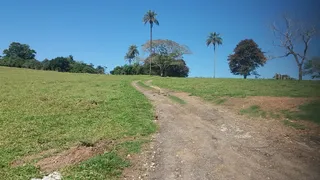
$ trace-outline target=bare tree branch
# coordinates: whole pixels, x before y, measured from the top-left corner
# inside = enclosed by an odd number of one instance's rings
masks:
[[[310,42],[313,36],[315,35],[316,31],[315,27],[314,27],[307,29],[303,29],[306,28],[302,26],[298,27],[296,23],[291,19],[287,16],[284,16],[284,25],[285,29],[283,30],[276,26],[276,23],[274,22],[271,27],[272,27],[273,33],[276,39],[278,39],[279,43],[280,44],[276,44],[273,40],[273,46],[281,48],[285,50],[285,54],[281,56],[270,56],[269,60],[270,59],[275,59],[280,58],[287,57],[291,55],[293,56],[299,68],[299,80],[303,79],[302,78],[302,67],[304,63],[304,62],[307,58],[307,54],[309,47]],[[298,46],[299,47],[298,43],[297,39],[298,40],[302,41],[303,47],[303,52],[299,53],[296,47]]]

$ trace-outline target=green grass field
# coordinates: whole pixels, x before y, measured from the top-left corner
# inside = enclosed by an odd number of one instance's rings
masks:
[[[45,150],[52,149],[63,150],[83,142],[94,143],[100,139],[113,140],[120,140],[125,137],[134,137],[138,139],[155,132],[156,126],[152,121],[154,116],[151,104],[144,96],[133,88],[130,84],[135,78],[144,79],[143,75],[138,77],[61,73],[54,72],[0,67],[0,175],[1,179],[29,179],[33,177],[41,177],[39,169],[35,168],[32,163],[19,167],[11,167],[9,163],[27,155],[36,154]],[[75,166],[67,168],[62,174],[69,179],[112,179],[120,174],[122,168],[128,166],[128,162],[117,154],[117,148],[111,152],[103,154]]]
[[[193,95],[201,97],[207,100],[212,100],[218,97],[224,96],[231,97],[261,96],[277,96],[300,97],[320,97],[320,81],[301,81],[303,82],[295,81],[284,80],[280,81],[279,80],[247,79],[223,79],[201,78],[153,78],[153,84],[157,86],[174,90],[187,92]]]
[[[166,78],[143,76],[116,76],[64,73],[0,67],[0,178],[5,179],[29,179],[33,177],[42,177],[40,170],[34,166],[36,160],[29,162],[23,166],[13,167],[9,164],[28,155],[33,155],[51,149],[61,151],[80,144],[90,146],[100,140],[112,140],[121,142],[109,151],[73,166],[67,167],[61,170],[64,179],[115,179],[121,174],[122,169],[130,165],[123,154],[140,152],[141,145],[148,140],[147,136],[156,131],[156,126],[152,121],[154,117],[152,106],[145,96],[131,86],[132,80],[141,80],[138,84],[145,88],[151,88],[142,82],[153,79],[153,85],[174,90],[187,92],[213,102],[221,104],[225,101],[224,97],[271,96],[314,97],[319,97],[320,82],[316,81],[301,81],[252,80],[234,79],[178,78]],[[309,117],[311,121],[319,123],[318,113],[320,110],[318,101],[299,107],[303,112],[286,112],[287,118]],[[264,111],[257,106],[253,106],[240,112],[244,114],[252,114],[256,116],[264,116]],[[172,100],[178,103],[185,104],[186,102],[174,96],[169,96]],[[285,124],[292,126],[297,126],[294,124],[286,120]],[[135,137],[135,141],[125,140],[129,137]]]
[[[226,101],[225,97],[238,97],[243,98],[249,96],[264,96],[287,97],[308,97],[315,98],[314,102],[297,107],[300,112],[288,112],[284,115],[289,119],[298,120],[308,120],[320,124],[320,118],[319,114],[320,108],[320,103],[319,99],[320,95],[320,81],[302,81],[280,80],[238,79],[223,79],[201,78],[162,78],[154,77],[152,83],[157,86],[173,90],[187,92],[194,96],[198,96],[204,99],[212,102],[216,104],[222,104]],[[271,114],[274,112],[266,112],[258,106],[253,106],[249,108],[240,110],[240,114],[244,114],[255,117],[260,116],[265,117],[267,113],[276,118],[280,114]]]

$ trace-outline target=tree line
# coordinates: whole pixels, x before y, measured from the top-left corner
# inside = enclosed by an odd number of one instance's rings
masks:
[[[284,27],[279,27],[274,23],[272,27],[275,36],[279,43],[274,43],[274,45],[284,50],[284,55],[280,56],[274,56],[266,57],[265,53],[253,39],[245,39],[240,41],[236,46],[232,54],[229,55],[227,60],[229,65],[230,72],[236,75],[240,75],[246,78],[251,75],[257,77],[261,76],[256,72],[257,68],[264,66],[268,59],[269,60],[284,57],[292,56],[297,63],[299,75],[299,80],[302,80],[302,76],[309,74],[313,78],[320,78],[320,57],[316,57],[310,58],[307,53],[309,49],[312,38],[316,33],[315,27],[307,28],[296,23],[291,19],[285,16]],[[137,45],[130,45],[124,59],[128,61],[130,65],[119,66],[115,67],[110,73],[116,75],[139,75],[144,74],[164,76],[188,77],[189,69],[184,60],[184,55],[191,54],[191,50],[185,45],[181,45],[173,40],[163,39],[159,39],[153,40],[152,35],[154,25],[159,25],[156,12],[150,10],[143,16],[142,23],[150,25],[150,40],[142,45],[142,51],[148,53],[148,58],[141,58]],[[87,64],[83,62],[74,60],[72,56],[64,57],[57,57],[50,60],[46,59],[41,62],[35,59],[36,51],[30,48],[29,45],[12,42],[9,47],[3,51],[4,57],[0,57],[0,66],[4,66],[45,70],[49,70],[62,72],[85,73],[105,74],[105,67],[98,66],[95,69],[93,64]],[[212,45],[214,52],[214,79],[216,74],[216,50],[218,46],[223,44],[223,40],[220,34],[216,32],[211,32],[206,40],[206,46]],[[298,52],[301,48],[303,52]]]
[[[274,43],[274,45],[284,50],[284,55],[276,57],[266,57],[265,54],[253,39],[245,39],[239,42],[236,46],[233,53],[228,56],[228,62],[231,74],[243,76],[245,80],[249,75],[261,76],[256,72],[257,68],[264,66],[268,59],[269,60],[284,57],[293,56],[298,66],[299,80],[302,80],[303,75],[311,74],[312,78],[320,78],[319,57],[310,58],[307,54],[312,37],[314,37],[316,33],[315,27],[308,27],[302,26],[286,16],[284,16],[284,22],[285,26],[283,28],[279,28],[275,23],[271,26],[275,36],[279,43],[279,44]],[[166,76],[170,73],[166,72],[171,66],[175,66],[177,62],[177,59],[181,59],[183,55],[191,52],[185,51],[188,48],[182,49],[187,46],[182,46],[175,42],[170,40],[159,40],[153,41],[152,34],[154,25],[159,25],[156,12],[151,10],[147,11],[142,20],[144,24],[150,24],[150,41],[143,45],[144,51],[149,52],[149,57],[144,60],[144,65],[140,68],[144,71],[137,71],[133,70],[132,72],[137,73],[142,72],[146,75],[146,64],[149,64],[149,73],[150,75],[155,73],[161,76]],[[131,61],[138,57],[139,53],[136,45],[131,45],[125,57],[125,59],[129,61],[130,66],[117,67],[111,72],[115,74],[130,74],[128,69],[138,69],[139,62],[135,67],[131,67]],[[223,40],[219,33],[213,32],[209,34],[205,44],[208,46],[212,45],[214,50],[214,77],[215,79],[216,63],[216,47],[223,44]],[[297,50],[297,46],[302,46],[302,53]]]
[[[89,64],[79,61],[74,60],[72,54],[67,57],[57,57],[50,60],[46,59],[42,61],[35,60],[36,51],[30,48],[30,46],[26,44],[22,44],[17,42],[14,42],[9,45],[9,48],[4,50],[3,53],[4,56],[0,58],[0,66],[4,66],[22,68],[26,68],[38,70],[46,70],[62,72],[80,73],[103,74],[105,73],[105,67],[99,66],[95,68],[93,64]]]

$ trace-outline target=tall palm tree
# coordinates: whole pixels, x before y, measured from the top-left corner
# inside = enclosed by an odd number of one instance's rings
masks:
[[[214,48],[214,77],[215,79],[216,63],[216,46],[221,45],[223,41],[223,39],[221,38],[219,33],[213,32],[215,33],[210,33],[206,41],[207,46],[210,46],[208,45],[212,44]]]
[[[129,64],[131,64],[132,60],[136,58],[139,54],[139,52],[136,45],[131,45],[128,50],[128,51],[125,56],[125,59],[129,61]]]
[[[159,25],[159,23],[157,19],[156,18],[157,14],[153,11],[150,10],[144,15],[143,20],[144,24],[145,24],[149,23],[150,25],[150,54],[151,56],[153,52],[152,51],[152,29],[154,24]],[[152,61],[150,58],[150,69],[149,73],[151,76],[151,65]]]

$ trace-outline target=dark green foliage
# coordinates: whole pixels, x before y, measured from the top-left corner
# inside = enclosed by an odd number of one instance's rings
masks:
[[[111,72],[110,70],[110,74],[115,75],[145,75],[149,74],[149,69],[148,71],[149,66],[149,62],[148,60],[143,64],[138,64],[119,66],[115,67]],[[173,60],[173,63],[163,72],[165,76],[174,77],[187,77],[189,72],[189,68],[186,65],[185,61],[183,60]],[[153,63],[152,64],[152,70],[151,74],[154,75],[160,75],[160,70],[159,66],[158,66]]]
[[[166,75],[170,77],[188,77],[189,71],[189,69],[184,60],[180,59],[182,60],[176,60],[168,67],[166,71]]]
[[[0,60],[0,65],[2,66],[15,67],[22,68],[23,64],[27,61],[26,60],[18,57],[4,57],[4,58]]]
[[[128,50],[128,51],[125,56],[125,59],[129,61],[129,64],[131,64],[132,60],[134,60],[139,54],[139,52],[136,45],[131,45]]]
[[[9,48],[4,50],[3,53],[6,56],[2,57],[0,55],[0,66],[4,66],[13,67],[33,69],[40,70],[47,70],[63,72],[81,73],[104,74],[106,70],[101,66],[96,67],[95,69],[93,64],[88,64],[81,62],[75,61],[72,55],[70,55],[67,57],[58,57],[51,60],[46,59],[41,62],[35,59],[36,50],[30,49],[29,45],[25,44],[21,44],[16,42],[10,44]]]
[[[35,57],[36,51],[32,49],[30,49],[30,46],[26,44],[21,44],[17,42],[12,42],[9,47],[9,48],[4,50],[3,53],[5,56],[3,57],[12,58],[20,58],[25,60],[28,59],[34,59]]]
[[[103,67],[99,65],[98,67],[97,65],[96,72],[99,74],[105,74],[105,67]]]
[[[304,73],[305,75],[310,74],[313,80],[315,78],[320,78],[320,57],[313,57],[312,59],[305,62],[304,67]]]
[[[134,65],[129,65],[119,66],[115,67],[111,72],[110,70],[110,74],[117,75],[142,75],[147,74],[147,67],[145,67],[139,64],[135,63]]]
[[[280,74],[276,73],[273,78],[277,80],[294,80],[294,78],[293,78],[288,75],[284,74]]]
[[[150,73],[162,76],[169,76],[186,77],[189,69],[185,66],[185,62],[181,60],[185,54],[191,54],[191,52],[189,48],[174,41],[166,39],[157,39],[159,40],[154,40],[152,46],[154,52],[144,61],[144,63],[149,65],[151,64],[153,71]],[[146,52],[150,51],[151,47],[150,43],[146,42],[143,46],[143,50]],[[170,72],[170,75],[168,75],[168,72]],[[171,66],[175,66],[171,68],[170,69]],[[179,73],[180,69],[182,71]]]
[[[219,33],[213,32],[215,33],[210,33],[206,41],[206,45],[209,46],[211,43],[214,47],[214,51],[216,49],[216,45],[221,45],[223,41],[222,38],[221,38]]]
[[[234,50],[234,54],[229,55],[228,60],[231,73],[235,74],[236,75],[240,75],[244,76],[244,80],[245,79],[254,72],[259,66],[263,66],[266,62],[266,58],[261,50],[255,42],[251,39],[247,39],[243,40],[238,44]]]
[[[70,66],[71,62],[68,58],[60,57],[59,57],[52,59],[50,62],[49,68],[48,70],[56,71],[61,72],[69,72],[70,68],[71,70],[71,64]]]
[[[156,20],[157,13],[155,13],[155,11],[150,10],[144,15],[143,20],[144,24],[150,23],[150,26],[152,29],[153,25],[154,24],[159,25],[159,23],[157,19]]]

